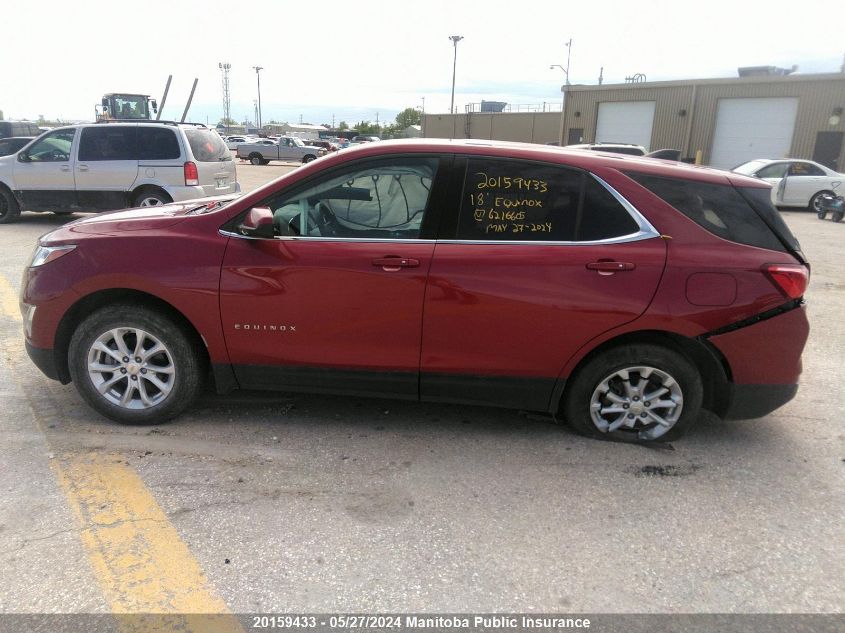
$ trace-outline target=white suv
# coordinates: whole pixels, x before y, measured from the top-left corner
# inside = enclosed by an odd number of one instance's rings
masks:
[[[15,154],[0,158],[0,224],[15,221],[22,210],[68,213],[76,211],[102,211],[136,206],[152,206],[171,202],[241,192],[231,153],[217,133],[202,125],[149,121],[128,123],[118,122],[83,124],[55,129],[41,136]]]

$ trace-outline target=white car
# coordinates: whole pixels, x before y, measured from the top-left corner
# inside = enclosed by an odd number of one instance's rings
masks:
[[[244,136],[229,136],[225,138],[225,142],[228,149],[232,150],[236,150],[238,144],[250,142],[250,139]]]
[[[776,206],[791,207],[806,207],[818,213],[821,196],[826,193],[834,193],[839,196],[845,193],[845,174],[838,173],[818,163],[807,160],[785,159],[756,159],[735,167],[732,171],[741,174],[760,178],[772,184],[772,201]]]

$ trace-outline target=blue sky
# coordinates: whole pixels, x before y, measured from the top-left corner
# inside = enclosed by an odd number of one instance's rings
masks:
[[[404,107],[425,107],[427,112],[448,112],[454,50],[447,36],[458,33],[466,38],[458,44],[456,107],[486,99],[519,104],[559,102],[563,73],[550,64],[566,65],[566,40],[573,39],[570,68],[572,83],[595,83],[603,66],[605,83],[621,83],[628,74],[643,73],[651,80],[736,76],[736,67],[754,65],[799,66],[799,72],[838,72],[843,62],[842,38],[823,33],[826,17],[841,14],[839,3],[807,0],[786,10],[771,2],[594,1],[587,3],[558,0],[401,2],[377,0],[296,2],[255,0],[242,4],[213,0],[200,3],[146,0],[140,9],[120,11],[120,3],[7,0],[3,8],[9,24],[27,24],[28,28],[4,29],[4,62],[0,80],[0,108],[7,118],[61,117],[66,120],[93,118],[94,105],[105,92],[142,92],[160,98],[168,75],[174,75],[164,117],[180,117],[195,76],[199,81],[189,119],[214,123],[222,116],[221,62],[229,62],[232,111],[234,119],[253,118],[257,87],[253,66],[260,65],[263,120],[319,122],[371,120],[390,121]]]

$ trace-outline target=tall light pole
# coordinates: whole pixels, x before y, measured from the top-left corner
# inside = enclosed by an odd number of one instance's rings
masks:
[[[572,38],[564,45],[568,48],[567,59],[567,64],[565,69],[562,65],[556,64],[551,65],[549,69],[559,68],[565,73],[565,83],[561,88],[562,95],[561,114],[559,137],[559,145],[563,147],[564,132],[565,112],[567,88],[570,84],[569,74]]]
[[[258,101],[258,109],[257,126],[260,130],[262,129],[261,110],[261,105],[260,82],[260,72],[264,68],[260,66],[254,66],[253,68],[255,69],[257,77]]]
[[[454,98],[455,88],[456,66],[457,43],[463,39],[463,36],[453,35],[448,38],[453,42],[454,50],[453,71],[452,88],[451,95],[450,114],[454,114]]]
[[[222,75],[223,105],[223,115],[226,132],[229,133],[229,128],[231,115],[230,110],[230,97],[229,74],[231,67],[230,63],[221,62],[217,65],[221,71]]]

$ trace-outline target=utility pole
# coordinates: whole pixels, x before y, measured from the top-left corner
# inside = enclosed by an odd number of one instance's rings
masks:
[[[453,69],[452,88],[451,93],[450,114],[454,114],[454,97],[455,89],[456,67],[457,43],[463,39],[463,36],[457,35],[453,35],[448,38],[453,42],[454,52]]]
[[[260,71],[264,69],[260,66],[254,66],[253,68],[255,69],[257,77],[258,107],[257,122],[257,126],[260,130],[262,129],[261,106],[260,80]]]

